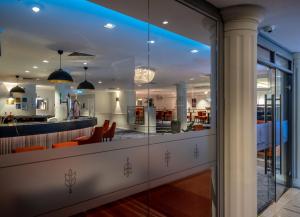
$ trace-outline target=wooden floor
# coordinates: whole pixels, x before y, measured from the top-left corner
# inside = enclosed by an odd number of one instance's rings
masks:
[[[84,213],[80,213],[75,217],[145,217],[143,216],[155,217],[211,217],[212,211],[211,172],[212,171],[208,170],[201,173],[175,182],[155,188],[150,191],[140,193],[124,199],[90,210]]]
[[[298,189],[289,189],[279,200],[278,202],[273,204],[264,211],[260,216],[261,217],[300,217],[300,190]]]

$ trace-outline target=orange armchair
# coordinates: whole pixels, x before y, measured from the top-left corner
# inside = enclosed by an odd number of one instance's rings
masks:
[[[102,142],[103,135],[104,131],[103,132],[103,127],[95,127],[93,134],[89,137],[80,139],[81,140],[77,140],[78,144],[81,145],[87,144],[96,143]]]
[[[109,138],[109,141],[112,141],[113,138],[115,133],[116,127],[116,122],[113,122],[109,130],[105,132],[103,136],[103,140],[107,141]]]

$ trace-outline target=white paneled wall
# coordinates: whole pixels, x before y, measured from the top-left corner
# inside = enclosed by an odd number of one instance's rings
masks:
[[[150,146],[147,145],[147,137],[140,139],[130,139],[108,143],[93,144],[69,148],[33,152],[2,156],[0,160],[0,184],[1,188],[0,211],[4,216],[34,216],[38,215],[47,216],[68,216],[118,199],[145,190],[150,186],[154,187],[166,183],[197,173],[209,168],[214,171],[216,159],[216,139],[215,135],[196,134],[192,132],[175,135],[151,137]]]

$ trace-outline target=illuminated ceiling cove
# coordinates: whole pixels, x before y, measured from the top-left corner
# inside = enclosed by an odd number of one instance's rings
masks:
[[[134,69],[138,66],[148,66],[157,70],[153,81],[156,86],[172,85],[181,80],[188,80],[192,77],[196,80],[206,74],[210,74],[210,47],[208,41],[200,42],[169,30],[165,27],[154,25],[133,17],[85,0],[68,0],[64,1],[58,0],[41,1],[23,0],[1,0],[0,5],[0,28],[4,30],[1,35],[2,56],[0,58],[0,80],[6,81],[18,74],[29,82],[33,81],[43,84],[47,83],[46,79],[50,73],[56,69],[58,64],[56,53],[59,48],[65,51],[63,58],[63,68],[70,73],[78,84],[84,77],[83,67],[84,63],[89,66],[88,77],[96,84],[98,89],[111,87],[130,88],[134,87]],[[94,56],[67,56],[73,52],[90,54]],[[172,19],[168,24],[172,29],[176,20]],[[41,10],[34,12],[33,7],[37,7]],[[165,18],[162,14],[161,19]]]

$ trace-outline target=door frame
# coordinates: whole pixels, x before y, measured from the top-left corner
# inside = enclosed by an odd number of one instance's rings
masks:
[[[272,128],[272,163],[274,175],[273,174],[274,186],[274,197],[268,202],[260,209],[259,208],[258,213],[262,213],[266,208],[274,202],[277,202],[281,197],[288,189],[292,187],[293,178],[292,177],[292,171],[293,161],[292,157],[293,141],[293,132],[292,128],[293,124],[293,105],[292,101],[294,92],[293,73],[289,70],[279,67],[275,64],[268,62],[258,58],[257,63],[264,66],[269,67],[273,71],[270,73],[275,73],[275,85],[274,94],[272,94],[272,99],[275,95],[274,101],[275,100],[274,104],[272,107],[272,123],[273,121]],[[277,80],[277,72],[281,72],[288,75],[290,80],[291,90],[288,96],[288,100],[290,104],[288,108],[289,112],[288,113],[288,120],[290,120],[288,123],[288,138],[289,144],[287,148],[287,155],[286,153],[287,161],[286,163],[287,167],[287,173],[286,175],[287,179],[285,188],[283,192],[279,195],[277,195],[276,169],[276,112],[276,101],[277,99],[276,94],[277,88],[276,84]],[[282,133],[282,129],[280,126],[280,133]],[[271,103],[273,104],[273,99]],[[275,125],[273,124],[275,120]],[[279,104],[282,106],[282,103]]]

